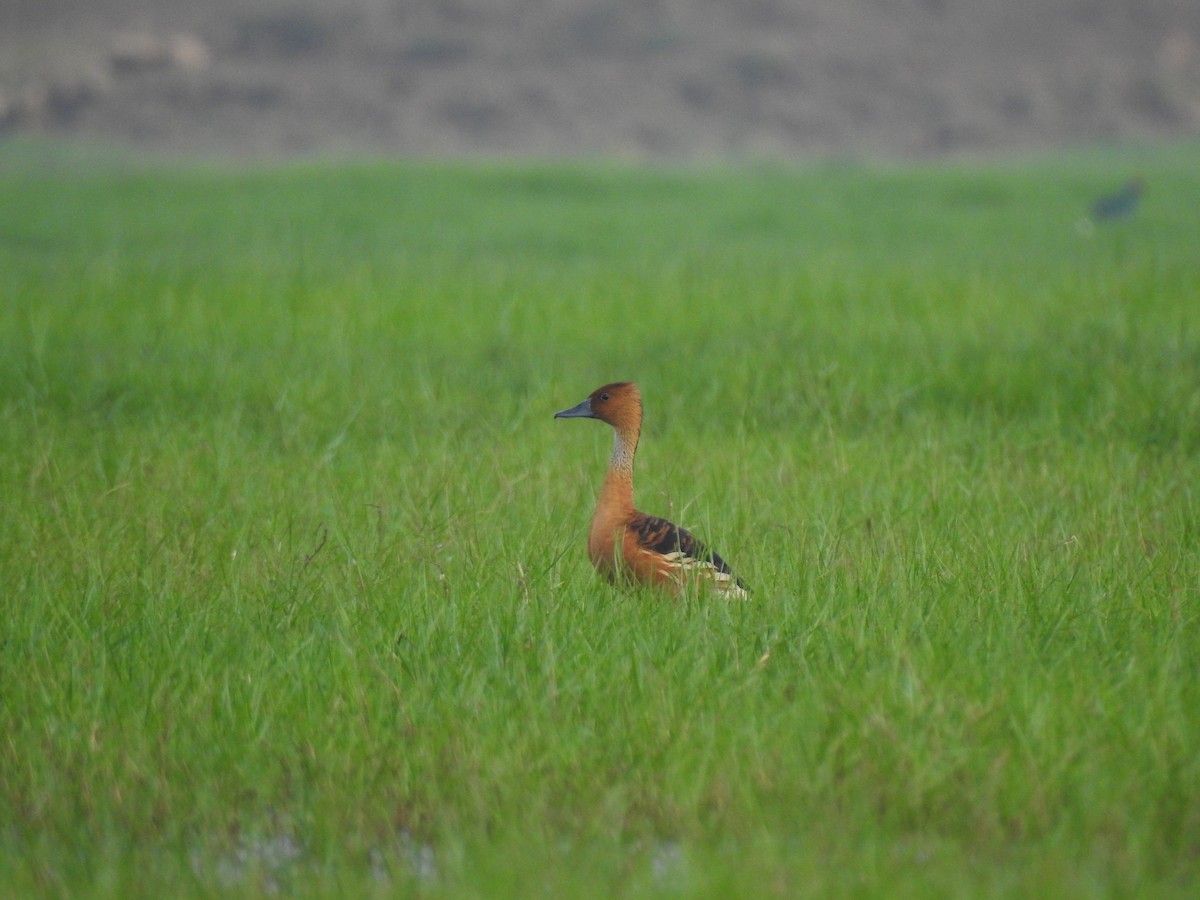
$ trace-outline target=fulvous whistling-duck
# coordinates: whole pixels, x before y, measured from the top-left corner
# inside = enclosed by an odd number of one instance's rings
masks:
[[[612,426],[615,436],[613,452],[590,526],[588,552],[594,567],[611,581],[631,580],[664,586],[676,593],[685,581],[694,579],[707,582],[719,592],[729,597],[747,598],[748,587],[732,573],[725,561],[686,530],[664,519],[636,511],[633,500],[633,467],[642,421],[641,397],[635,383],[624,382],[603,385],[575,407],[555,413],[555,418],[596,418]]]

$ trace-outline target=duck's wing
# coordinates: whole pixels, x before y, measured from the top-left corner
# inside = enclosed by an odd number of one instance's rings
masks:
[[[629,524],[639,548],[657,556],[669,567],[682,573],[691,572],[711,579],[719,589],[741,594],[749,590],[748,586],[735,575],[724,559],[687,530],[663,518],[637,513]]]

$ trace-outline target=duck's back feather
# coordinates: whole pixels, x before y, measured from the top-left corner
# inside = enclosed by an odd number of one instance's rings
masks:
[[[691,573],[708,577],[721,587],[734,591],[747,591],[748,587],[735,575],[722,557],[687,530],[663,518],[636,512],[627,526],[639,550],[659,557],[666,571],[684,575]]]

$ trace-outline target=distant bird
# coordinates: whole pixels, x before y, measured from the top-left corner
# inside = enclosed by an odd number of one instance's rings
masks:
[[[633,382],[604,384],[576,406],[556,413],[554,418],[594,418],[606,422],[614,429],[614,449],[591,523],[588,541],[588,553],[594,567],[612,582],[637,582],[658,585],[676,594],[688,581],[704,582],[724,596],[741,599],[748,598],[748,587],[735,576],[725,561],[688,531],[664,519],[636,511],[633,498],[633,468],[642,420],[641,394]]]
[[[1101,222],[1128,217],[1135,213],[1145,189],[1145,180],[1141,177],[1133,177],[1119,191],[1098,198],[1092,205],[1090,209],[1090,215],[1093,222]]]

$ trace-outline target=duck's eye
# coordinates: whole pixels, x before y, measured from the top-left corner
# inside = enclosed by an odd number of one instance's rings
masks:
[[[609,393],[605,392],[600,395],[599,399],[603,402],[604,401],[608,401],[610,398]]]

